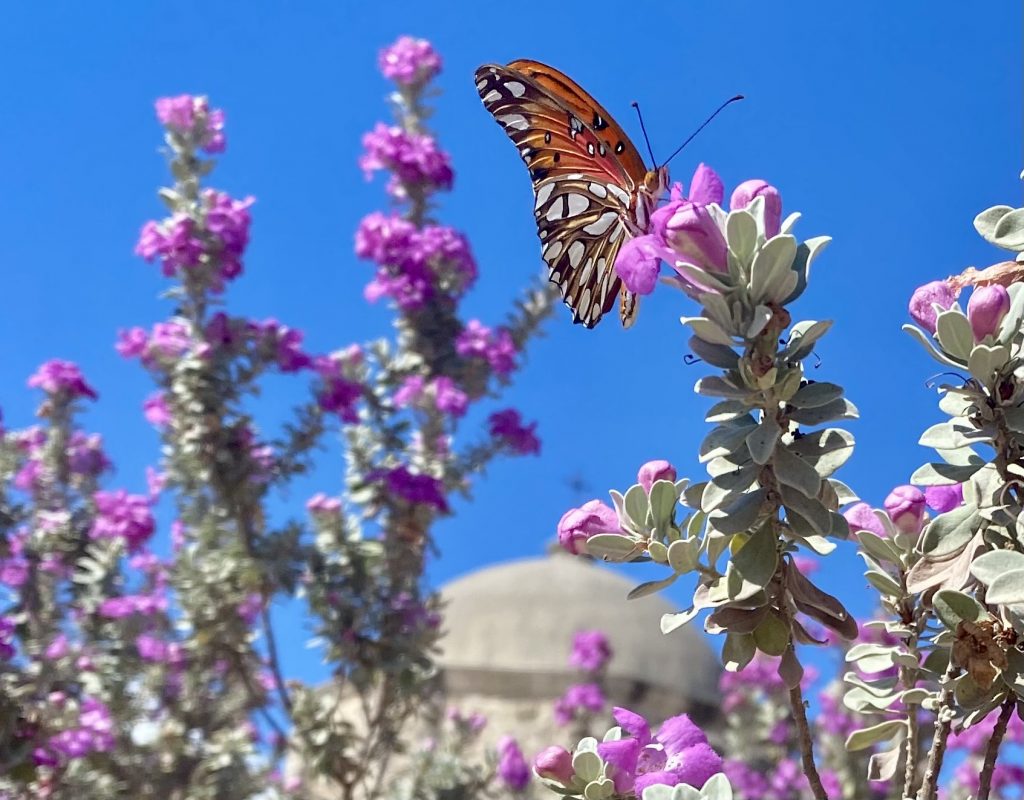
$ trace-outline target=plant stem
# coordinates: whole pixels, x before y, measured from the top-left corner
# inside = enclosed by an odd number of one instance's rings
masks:
[[[798,729],[803,768],[815,800],[828,800],[828,796],[825,790],[815,764],[813,749],[813,744],[806,714],[806,702],[803,697],[801,688],[799,684],[789,691],[789,696],[792,713]]]
[[[929,753],[926,770],[922,784],[917,795],[917,800],[936,800],[938,778],[942,767],[947,741],[950,731],[953,717],[952,706],[954,694],[953,680],[959,672],[959,668],[951,663],[944,676],[944,686],[938,711],[932,743]]]
[[[917,769],[919,754],[919,723],[916,706],[911,706],[908,718],[908,733],[905,744],[905,770],[903,792],[903,798],[910,798],[917,778]]]
[[[980,775],[980,782],[977,800],[988,800],[990,794],[993,775],[1001,742],[1006,732],[1008,724],[1016,706],[1016,697],[1012,692],[1004,703],[986,748],[983,766]]]

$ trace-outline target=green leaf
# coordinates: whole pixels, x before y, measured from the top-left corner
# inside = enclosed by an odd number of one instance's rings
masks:
[[[572,764],[575,775],[584,780],[589,782],[602,777],[603,769],[603,763],[597,753],[587,750],[577,750],[572,759]]]
[[[740,262],[747,264],[755,249],[757,240],[757,225],[753,216],[745,210],[737,210],[729,213],[726,224],[726,234],[728,247]]]
[[[691,336],[688,342],[691,351],[699,358],[712,366],[727,370],[736,368],[740,356],[730,347],[720,344],[710,343],[696,336]]]
[[[649,497],[649,501],[652,520],[654,528],[664,528],[672,522],[676,505],[678,500],[678,496],[674,482],[663,480],[658,480],[652,485]]]
[[[746,443],[754,462],[760,465],[767,464],[781,435],[781,428],[773,417],[767,416],[746,436]]]
[[[782,483],[799,491],[809,498],[816,497],[821,486],[821,478],[815,468],[793,453],[785,445],[776,449],[772,462],[776,478]]]
[[[843,388],[836,384],[824,382],[809,382],[800,388],[788,402],[792,407],[801,409],[818,407],[834,401],[843,396]]]
[[[948,629],[955,630],[961,621],[975,622],[989,615],[981,604],[973,598],[960,592],[949,589],[937,591],[933,599],[933,605],[936,615]]]
[[[703,396],[739,399],[748,399],[752,394],[751,390],[745,387],[739,387],[718,376],[711,376],[698,380],[695,386],[695,392]]]
[[[874,570],[869,570],[864,574],[867,579],[879,592],[885,596],[900,599],[905,593],[898,583],[890,576],[886,573]]]
[[[607,800],[614,795],[614,782],[607,778],[602,778],[588,783],[584,790],[583,795],[585,800]]]
[[[874,781],[887,781],[893,778],[896,774],[902,752],[902,747],[898,745],[888,749],[872,754],[869,759],[867,780]]]
[[[777,541],[771,526],[766,524],[757,529],[732,556],[732,564],[745,580],[759,587],[763,587],[768,584],[775,573],[778,563]]]
[[[741,447],[752,430],[756,428],[757,424],[751,416],[747,415],[732,421],[716,426],[702,441],[699,448],[699,462],[705,463],[715,458],[731,455]]]
[[[809,498],[798,491],[783,484],[778,487],[780,496],[787,511],[792,510],[806,521],[817,535],[826,536],[830,534],[832,527],[832,519],[829,511],[816,498]],[[806,531],[801,530],[798,521],[791,521],[794,531],[801,535],[807,535]]]
[[[803,668],[795,654],[795,650],[791,648],[786,650],[781,659],[777,670],[778,674],[783,680],[788,689],[793,689],[800,685],[804,674]]]
[[[668,634],[690,622],[697,614],[700,609],[693,607],[682,612],[663,614],[660,621],[660,629],[663,634]]]
[[[975,344],[972,330],[969,321],[962,311],[955,309],[945,311],[937,315],[936,322],[936,337],[944,350],[958,359],[967,360]]]
[[[705,417],[705,421],[711,423],[720,423],[734,420],[745,415],[749,414],[750,409],[747,405],[741,402],[733,400],[724,400],[713,405],[708,411]]]
[[[651,581],[643,583],[633,588],[627,595],[627,600],[632,600],[654,594],[673,584],[679,575],[673,574],[668,577],[660,580]]]
[[[730,336],[716,323],[706,317],[681,317],[680,322],[684,325],[690,327],[694,335],[708,343],[730,347],[734,344]]]
[[[792,267],[793,275],[796,279],[794,286],[788,293],[781,298],[777,297],[772,298],[783,305],[788,305],[801,295],[806,288],[810,267],[814,260],[831,240],[829,236],[812,237],[799,245]]]
[[[913,325],[905,324],[900,328],[921,344],[933,359],[946,366],[951,366],[957,369],[961,369],[964,365],[954,360],[935,347],[931,339],[922,331]]]
[[[974,226],[978,233],[988,241],[993,243],[996,236],[996,229],[999,222],[1003,217],[1014,210],[1011,206],[1002,205],[998,205],[987,209],[976,216],[974,220]]]
[[[921,540],[920,547],[922,552],[936,559],[952,554],[963,547],[972,537],[983,520],[977,514],[977,509],[970,505],[963,505],[938,516],[927,525]]]
[[[977,462],[968,466],[959,466],[937,462],[926,464],[916,470],[911,477],[910,483],[919,486],[934,486],[951,485],[965,482],[986,463],[976,456]]]
[[[994,550],[981,555],[972,562],[970,569],[971,573],[980,581],[987,586],[991,585],[994,580],[1001,575],[1013,571],[1024,570],[1024,554],[1015,551],[1003,550]]]
[[[800,360],[807,357],[813,350],[816,342],[830,329],[832,321],[803,321],[792,325],[790,337],[786,346],[780,354],[782,360]]]
[[[722,653],[722,662],[728,672],[737,672],[743,669],[752,659],[757,651],[752,634],[740,634],[729,632],[726,636]]]
[[[991,604],[1006,605],[1024,603],[1024,569],[1015,569],[997,576],[991,583],[986,594],[986,601]]]
[[[608,561],[619,562],[632,559],[642,552],[637,546],[637,541],[631,537],[621,534],[607,533],[593,535],[586,540],[584,545],[587,553],[596,558]]]
[[[695,569],[699,561],[700,543],[695,537],[687,539],[680,539],[672,543],[669,547],[667,556],[669,565],[678,573],[683,574],[689,573]]]
[[[968,369],[973,377],[985,386],[989,386],[993,379],[994,375],[1006,365],[1010,358],[1010,351],[1008,347],[1001,345],[990,346],[986,345],[976,345],[971,353],[967,363]]]
[[[781,656],[789,645],[790,633],[788,626],[774,614],[768,614],[762,622],[753,632],[754,641],[759,651],[771,656]]]
[[[759,303],[781,299],[780,292],[771,291],[791,273],[798,249],[795,237],[788,235],[777,235],[770,240],[759,250],[754,258],[751,269],[750,292],[752,302]]]
[[[646,530],[648,513],[650,509],[649,499],[645,490],[640,484],[635,484],[626,492],[624,500],[624,509],[627,516],[634,524],[638,530]]]
[[[847,738],[845,746],[848,751],[856,751],[865,749],[879,742],[891,740],[904,731],[906,727],[906,722],[902,720],[889,720],[873,726],[855,731]]]
[[[840,419],[855,419],[859,417],[859,412],[854,404],[843,397],[820,406],[802,409],[797,409],[787,412],[787,417],[791,420],[800,424],[812,426]]]
[[[900,555],[890,542],[867,530],[861,530],[856,533],[856,537],[865,552],[877,561],[893,564],[899,564],[901,560]]]
[[[1015,251],[1024,250],[1024,208],[1010,211],[1003,215],[996,224],[994,234],[990,240],[994,244],[1004,249]]]
[[[726,776],[722,773],[717,773],[706,781],[700,791],[699,796],[700,800],[733,800],[734,795],[733,790]],[[691,800],[685,795],[673,798],[673,800]],[[675,787],[678,790],[680,786],[688,788],[684,783]]]
[[[709,516],[709,520],[715,529],[722,533],[729,534],[735,534],[749,530],[754,524],[760,515],[765,496],[765,490],[759,490],[745,494],[733,505],[727,509],[720,509]]]
[[[1020,329],[1022,320],[1024,320],[1024,287],[1019,283],[1015,283],[1007,289],[1011,299],[1010,307],[1000,323],[995,337],[999,343],[1009,346]]]

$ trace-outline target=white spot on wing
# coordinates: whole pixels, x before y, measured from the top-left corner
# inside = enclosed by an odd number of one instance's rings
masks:
[[[590,306],[591,289],[589,287],[584,290],[581,298],[580,307],[592,313],[592,309]]]
[[[526,89],[523,83],[515,81],[509,81],[504,84],[505,88],[509,90],[512,95],[517,98],[522,97]]]
[[[608,184],[607,187],[608,191],[610,192],[625,205],[628,207],[630,205],[629,200],[629,194],[620,187],[614,184]]]
[[[476,87],[478,91],[482,91],[488,84],[489,81],[486,79],[476,82]]]
[[[554,261],[562,253],[563,245],[561,241],[554,241],[546,246],[543,251],[543,256],[546,262]]]
[[[537,190],[535,209],[538,209],[548,201],[554,189],[554,183],[548,183]]]
[[[606,212],[594,222],[584,227],[583,231],[589,234],[598,235],[604,234],[615,221],[618,216],[613,212]]]
[[[513,130],[526,130],[529,126],[525,116],[518,114],[497,115],[496,119],[504,126]]]
[[[571,244],[568,250],[568,254],[571,266],[575,268],[579,265],[585,253],[586,249],[585,245],[580,241],[576,241]]]
[[[546,215],[546,219],[550,222],[556,221],[562,219],[562,205],[561,198],[557,198],[550,206]]]
[[[588,190],[595,196],[602,199],[606,198],[608,193],[606,187],[597,183],[590,183],[588,186]]]
[[[568,204],[568,216],[573,217],[587,210],[590,204],[589,200],[583,195],[572,193],[567,196]]]
[[[483,97],[483,103],[493,103],[499,101],[502,97],[501,93],[497,89],[492,89],[488,94]]]
[[[586,284],[592,274],[595,262],[593,258],[589,258],[586,262],[580,274],[579,280],[580,284]]]

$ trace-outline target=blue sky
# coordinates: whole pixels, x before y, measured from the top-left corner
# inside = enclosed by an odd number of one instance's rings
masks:
[[[377,50],[404,32],[431,39],[445,58],[434,128],[457,168],[456,189],[442,200],[441,217],[470,236],[482,271],[466,312],[497,322],[518,290],[541,266],[525,169],[476,96],[471,74],[480,63],[530,57],[557,65],[585,86],[640,140],[629,102],[640,101],[657,154],[666,155],[724,98],[746,94],[673,162],[676,178],[687,179],[699,160],[715,166],[730,187],[749,177],[764,177],[780,187],[786,211],[803,211],[799,234],[834,236],[795,312],[801,318],[836,319],[814,378],[842,382],[863,416],[852,428],[859,450],[839,476],[875,503],[927,458],[916,436],[940,416],[927,381],[937,369],[900,330],[911,290],[925,281],[999,259],[970,227],[974,214],[993,203],[1021,203],[1021,6],[1005,2],[970,14],[962,4],[681,3],[334,3],[204,3],[9,4],[0,27],[0,105],[5,111],[0,150],[0,259],[8,294],[0,322],[0,404],[9,425],[28,424],[35,399],[23,384],[36,365],[51,356],[77,360],[102,396],[87,417],[120,467],[113,481],[139,490],[157,444],[139,409],[151,385],[135,364],[122,361],[112,349],[117,328],[157,321],[168,312],[157,270],[131,254],[139,225],[162,211],[154,192],[166,179],[151,102],[161,94],[204,93],[227,112],[229,147],[213,183],[239,196],[257,196],[245,277],[230,289],[234,311],[274,317],[306,331],[311,350],[325,351],[386,332],[390,313],[361,300],[370,269],[352,255],[352,232],[361,216],[385,204],[380,184],[366,184],[355,164],[361,134],[384,116],[387,85],[375,70]],[[571,325],[563,309],[534,348],[509,400],[541,424],[542,457],[502,461],[437,534],[444,555],[430,569],[436,583],[495,560],[541,553],[564,509],[631,482],[642,461],[663,456],[697,479],[696,447],[707,431],[701,411],[709,404],[691,393],[703,367],[683,365],[687,335],[676,320],[692,310],[679,294],[662,290],[644,303],[637,326],[625,333],[611,319],[592,332]],[[838,595],[859,613],[871,608],[858,560],[845,545],[823,570]],[[336,449],[302,491],[336,491],[341,479]],[[296,400],[295,386],[274,383],[264,405],[272,416]],[[287,638],[288,659],[301,672],[313,670],[294,625]],[[571,488],[575,476],[590,486],[584,493]]]

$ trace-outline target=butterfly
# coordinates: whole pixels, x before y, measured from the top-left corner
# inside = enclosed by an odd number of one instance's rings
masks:
[[[536,61],[523,59],[505,65],[485,64],[475,72],[476,86],[484,105],[516,145],[529,170],[535,197],[535,217],[544,259],[566,305],[573,311],[573,321],[592,329],[619,299],[621,324],[626,328],[634,323],[639,298],[627,290],[613,269],[618,251],[629,238],[646,233],[653,208],[669,183],[667,166],[650,170],[622,128],[595,99],[561,71]]]

